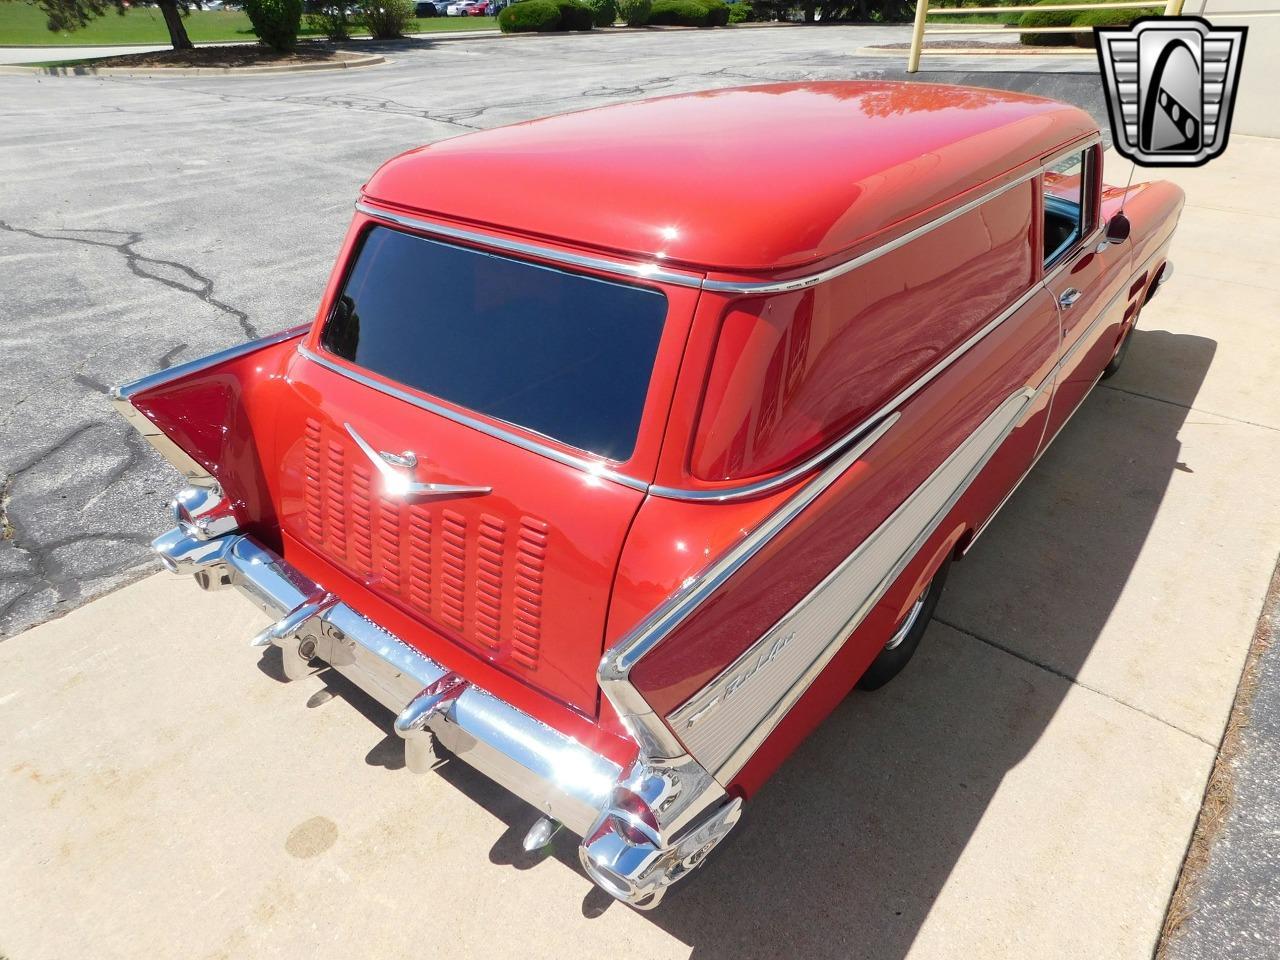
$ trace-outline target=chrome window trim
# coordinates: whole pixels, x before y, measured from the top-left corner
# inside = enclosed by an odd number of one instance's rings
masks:
[[[612,481],[641,492],[647,491],[649,486],[646,482],[604,466],[602,462],[578,456],[506,429],[471,415],[457,411],[393,385],[380,382],[355,369],[340,364],[299,344],[298,351],[300,356],[348,379],[491,437],[502,440],[520,448],[582,471],[591,475]]]
[[[847,273],[894,251],[1017,187],[1041,175],[1052,163],[1076,150],[1082,151],[1102,141],[1100,135],[1094,135],[1058,152],[1028,172],[922,225],[859,256],[817,273],[787,281],[742,281],[705,279],[702,284],[703,289],[718,292],[750,294],[761,294],[790,292],[814,286]]]
[[[1042,283],[1037,281],[1007,308],[956,347],[941,360],[839,439],[799,465],[783,473],[754,483],[730,487],[698,489],[667,487],[654,485],[649,488],[650,494],[664,498],[691,501],[723,501],[756,496],[787,485],[815,469],[872,429],[886,417],[943,373],[977,344],[1010,318],[1041,290]]]
[[[1030,171],[910,231],[842,264],[801,278],[777,282],[716,281],[690,273],[673,271],[654,263],[642,264],[576,254],[534,243],[517,241],[449,226],[385,210],[361,199],[355,209],[369,217],[421,232],[568,265],[724,293],[761,294],[805,289],[849,272],[895,250],[995,198],[1039,176],[1060,158],[1101,143],[1100,133],[1056,150]],[[480,420],[433,404],[339,366],[303,347],[300,354],[342,375],[500,439],[560,462],[662,498],[691,502],[719,502],[756,497],[787,486],[821,466],[873,429],[887,413],[914,395],[1025,304],[1048,278],[1033,283],[1015,302],[879,410],[808,459],[782,473],[750,483],[719,487],[695,488],[649,484],[616,471],[602,470],[595,461],[575,456]]]
[[[1083,143],[1059,154],[1042,164],[1041,175],[1053,164],[1078,152],[1085,155],[1081,163],[1080,217],[1077,226],[1080,235],[1070,238],[1053,251],[1052,255],[1045,254],[1043,265],[1046,283],[1051,275],[1056,277],[1066,263],[1074,258],[1075,253],[1087,246],[1092,247],[1104,228],[1100,222],[1094,222],[1086,238],[1083,234],[1083,226],[1090,218],[1101,221],[1100,211],[1099,192],[1093,185],[1094,167],[1100,165],[1101,156],[1092,149],[1100,143],[1100,139]],[[1042,183],[1041,188],[1042,205],[1048,206]]]
[[[489,234],[465,230],[385,210],[362,200],[356,203],[355,210],[370,217],[421,232],[474,244],[511,253],[529,256],[571,266],[598,270],[614,274],[700,289],[703,279],[701,274],[672,270],[655,263],[637,263],[578,254],[533,243],[512,240]]]
[[[422,232],[563,264],[717,292],[753,294],[788,292],[813,286],[853,270],[891,252],[1016,187],[1041,175],[1048,166],[1075,151],[1083,151],[1101,142],[1101,135],[1096,133],[1057,150],[1033,169],[1004,184],[945,213],[924,224],[859,256],[816,273],[785,281],[756,281],[712,280],[691,271],[679,271],[655,262],[640,263],[574,253],[531,242],[514,240],[476,231],[466,230],[383,209],[366,200],[357,201],[355,209],[366,216]]]

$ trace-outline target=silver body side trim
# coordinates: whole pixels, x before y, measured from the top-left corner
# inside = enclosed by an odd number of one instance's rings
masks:
[[[355,369],[344,366],[299,344],[298,353],[306,359],[353,381],[432,413],[518,447],[598,477],[616,482],[639,491],[648,491],[648,483],[605,467],[604,462],[580,457],[508,430],[470,415],[452,409],[392,385],[379,382]]]
[[[787,281],[763,281],[759,282],[709,279],[703,282],[703,289],[719,292],[756,295],[791,292],[812,287],[836,278],[903,247],[924,235],[976,209],[983,204],[1000,196],[1040,175],[1042,169],[1038,168],[983,195],[965,203],[947,213],[861,255],[817,273]]]
[[[716,575],[719,561],[694,578],[606,652],[598,671],[598,682],[640,744],[646,756],[663,757],[674,756],[682,744],[629,681],[630,670],[724,581]],[[823,490],[877,438],[890,422],[883,422],[865,437],[861,432],[876,424],[876,419],[907,400],[1011,316],[1038,292],[1047,288],[1044,277],[1032,285],[1016,302],[957,348],[910,387],[835,445],[836,450],[852,440],[862,438],[859,444],[807,483],[792,501],[808,496],[806,503]],[[1043,174],[1057,160],[1072,153],[1088,149],[1100,143],[1101,135],[1094,135],[1061,148],[1043,158],[1037,168],[1024,177],[998,188],[994,193],[972,202],[975,206],[990,197]],[[733,551],[733,570],[740,566],[772,536],[756,528]],[[651,487],[652,494],[684,498],[690,491]],[[1037,395],[1053,379],[1050,375],[1030,395]],[[768,487],[750,485],[750,494],[757,494]],[[720,490],[718,499],[728,499],[734,491]],[[778,512],[786,512],[790,502]],[[885,252],[894,247],[877,248]]]
[[[1081,407],[1101,378],[1101,373],[1046,442],[1042,444],[1032,463],[964,546],[961,556],[967,555],[972,548],[1024,481],[1029,476],[1045,453]],[[1083,343],[1087,343],[1095,330],[1114,309],[1117,301],[1128,295],[1128,287],[1122,287],[1072,345],[1070,349],[1059,359],[1049,377],[1055,381],[1062,369],[1072,359]],[[1133,275],[1143,272],[1152,261],[1166,252],[1166,247],[1162,246],[1147,258],[1139,268],[1129,270],[1131,283]]]
[[[598,681],[629,730],[639,743],[644,756],[651,759],[679,757],[685,749],[628,680],[631,669],[766,544],[781,531],[856,461],[898,421],[899,415],[895,413],[887,417],[770,516],[708,567],[704,572],[658,607],[626,636],[606,652],[597,671]]]
[[[1025,389],[1007,398],[857,549],[721,674],[669,717],[692,756],[709,770],[722,785],[728,783],[842,647],[850,632],[857,628],[936,529],[1015,426],[1038,391]]]

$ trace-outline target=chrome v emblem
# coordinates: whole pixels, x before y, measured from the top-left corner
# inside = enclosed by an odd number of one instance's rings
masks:
[[[348,423],[344,423],[345,429],[383,477],[383,492],[390,497],[409,500],[443,497],[490,494],[492,488],[485,486],[466,486],[416,482],[412,472],[419,462],[416,454],[409,450],[399,454],[376,450]]]

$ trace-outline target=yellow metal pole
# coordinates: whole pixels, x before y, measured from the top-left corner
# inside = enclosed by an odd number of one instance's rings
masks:
[[[907,70],[908,74],[918,72],[925,27],[925,21],[928,9],[928,0],[917,0],[917,4]],[[1178,2],[1178,0],[1167,0],[1170,4]]]
[[[1184,0],[1167,0],[1164,16],[1181,16],[1184,3]]]

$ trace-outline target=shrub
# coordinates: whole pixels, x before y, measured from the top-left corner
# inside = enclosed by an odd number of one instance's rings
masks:
[[[1087,32],[1069,35],[1077,46],[1093,48],[1095,44],[1092,26],[1126,26],[1139,16],[1157,16],[1163,12],[1162,8],[1153,7],[1148,9],[1106,9],[1087,11],[1077,11],[1071,24],[1088,28]]]
[[[724,26],[728,24],[731,14],[730,5],[723,0],[697,0],[708,10],[710,26]]]
[[[710,10],[697,0],[654,0],[648,23],[654,25],[671,25],[705,27],[710,25]]]
[[[617,8],[613,0],[586,0],[587,5],[592,9],[593,25],[597,27],[607,27],[612,25],[617,18]]]
[[[349,38],[349,28],[352,22],[349,3],[340,2],[305,8],[304,18],[311,33],[321,33],[330,40],[344,40]]]
[[[289,52],[296,48],[302,12],[302,0],[247,0],[245,7],[255,33],[260,41],[278,52]]]
[[[590,31],[593,27],[594,11],[582,0],[553,0],[560,12],[560,21],[557,29],[561,31]],[[530,0],[522,0],[523,3]]]
[[[746,22],[751,22],[753,19],[753,9],[750,3],[745,0],[735,0],[737,1],[729,5],[729,23],[734,24]]]
[[[1024,29],[1031,27],[1064,27],[1072,25],[1075,15],[1074,11],[1027,11],[1018,19],[1018,25]],[[1074,35],[1066,33],[1021,33],[1020,42],[1026,45],[1049,46],[1065,46],[1073,43]],[[1061,0],[1037,0],[1037,5],[1061,3]]]
[[[550,32],[556,30],[560,23],[561,16],[559,8],[552,0],[522,0],[508,6],[501,11],[498,17],[499,28],[503,32]]]
[[[617,9],[619,18],[628,26],[633,27],[643,26],[647,23],[651,12],[652,0],[616,0]]]
[[[374,39],[391,39],[402,36],[404,29],[414,17],[414,8],[412,0],[374,0],[364,9],[363,20],[370,31]]]

